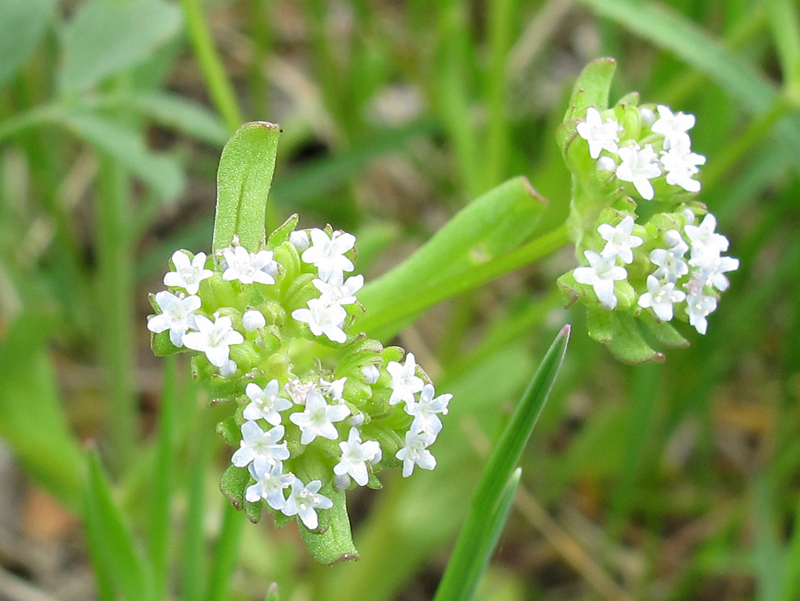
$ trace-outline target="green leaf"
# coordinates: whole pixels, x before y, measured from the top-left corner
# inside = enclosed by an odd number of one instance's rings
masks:
[[[232,416],[218,422],[216,429],[217,433],[223,437],[227,444],[228,444],[237,448],[242,438],[241,430],[234,417]]]
[[[238,236],[240,244],[252,252],[261,247],[265,241],[266,214],[267,200],[275,167],[278,140],[280,132],[279,126],[265,122],[246,123],[236,132],[223,149],[217,177],[217,200],[213,239],[213,250],[218,250],[231,245],[234,236]]]
[[[62,94],[76,94],[84,91],[109,77],[138,64],[151,56],[158,48],[176,35],[181,28],[181,11],[177,6],[164,0],[130,0],[123,2],[112,0],[91,0],[80,5],[74,17],[65,25],[62,38],[64,61],[57,80]]]
[[[243,510],[245,490],[250,483],[251,477],[247,468],[230,465],[223,474],[220,484],[220,489],[223,494],[237,510]]]
[[[74,436],[70,430],[60,402],[55,373],[46,351],[47,336],[55,326],[54,316],[32,311],[22,315],[9,324],[0,346],[0,432],[28,473],[42,486],[68,507],[76,511],[80,503],[80,473],[83,462],[82,453]]]
[[[650,348],[639,330],[634,317],[630,315],[615,312],[611,315],[614,322],[612,326],[613,330],[612,339],[605,343],[614,356],[625,363],[636,365],[651,361],[662,362],[666,359],[663,354]]]
[[[147,149],[141,134],[105,117],[84,113],[63,116],[62,124],[71,132],[118,162],[129,172],[140,179],[166,200],[173,200],[181,194],[184,186],[184,178],[182,170],[174,158],[157,154]]]
[[[639,315],[647,325],[649,329],[658,342],[666,347],[675,348],[685,348],[690,345],[689,341],[685,338],[669,323],[660,321],[654,318],[649,312],[644,311]]]
[[[782,73],[785,88],[796,103],[800,101],[800,17],[796,3],[792,0],[770,0],[766,3],[769,13],[770,23],[781,63]]]
[[[359,555],[353,543],[350,524],[346,506],[345,492],[335,490],[331,483],[327,483],[319,492],[333,501],[333,507],[329,509],[318,511],[319,524],[317,530],[312,531],[305,527],[298,518],[298,525],[302,537],[314,559],[324,565],[333,565],[344,561],[357,560]]]
[[[96,450],[89,450],[87,457],[88,472],[84,504],[84,520],[86,524],[88,543],[92,550],[92,556],[101,564],[95,567],[107,574],[116,588],[127,601],[146,601],[152,598],[152,582],[150,573],[134,543],[133,537],[119,508],[114,501],[110,485],[103,470]]]
[[[0,4],[0,65],[0,89],[8,82],[25,62],[43,35],[51,19],[56,0],[3,0]]]
[[[564,121],[568,121],[585,112],[588,107],[592,106],[602,111],[608,108],[611,83],[616,69],[617,61],[612,58],[600,58],[592,61],[583,69],[574,86]]]
[[[467,601],[472,598],[479,579],[488,561],[498,535],[499,521],[506,516],[516,484],[512,475],[548,397],[564,357],[571,327],[565,326],[557,336],[545,356],[490,456],[471,500],[469,513],[457,540],[455,548],[433,601]]]

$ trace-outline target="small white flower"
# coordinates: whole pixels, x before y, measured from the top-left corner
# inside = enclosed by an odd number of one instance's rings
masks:
[[[618,303],[614,291],[614,282],[626,279],[628,270],[615,264],[615,257],[609,257],[605,258],[593,251],[588,250],[583,253],[591,266],[576,268],[573,273],[575,280],[579,283],[592,286],[595,293],[602,306],[610,310],[614,309]]]
[[[360,371],[364,377],[364,382],[371,385],[376,383],[380,376],[380,372],[377,366],[373,364],[369,364],[362,367]]]
[[[308,529],[313,530],[317,528],[318,524],[318,517],[316,513],[316,509],[328,509],[333,507],[333,502],[327,497],[318,493],[321,488],[322,484],[320,480],[311,481],[306,487],[300,479],[295,478],[291,485],[292,490],[281,511],[284,515],[289,516],[298,515],[303,523]]]
[[[176,271],[165,274],[163,281],[166,286],[179,287],[184,288],[186,292],[192,295],[197,294],[201,281],[210,277],[213,275],[212,270],[204,268],[206,260],[206,253],[197,253],[191,261],[187,254],[180,250],[173,253],[171,259]]]
[[[706,157],[692,152],[685,141],[680,141],[673,144],[668,151],[661,151],[661,162],[666,172],[666,182],[671,185],[676,185],[690,192],[699,192],[701,188],[701,183],[692,177],[700,171],[698,166],[706,163]]]
[[[675,283],[669,282],[662,285],[655,276],[649,275],[646,280],[648,292],[640,296],[638,303],[642,308],[652,308],[658,318],[663,321],[670,321],[673,317],[673,304],[684,300],[686,295],[681,291],[674,289]]]
[[[329,382],[321,378],[319,382],[319,388],[322,393],[333,401],[340,402],[340,403],[344,401],[343,397],[344,387],[347,377],[342,377],[342,378]]]
[[[169,329],[169,337],[173,345],[180,348],[184,346],[183,338],[187,329],[195,327],[196,316],[192,313],[201,307],[201,299],[197,296],[180,297],[166,291],[155,294],[155,300],[162,312],[150,318],[147,324],[148,330],[155,333],[159,333]]]
[[[233,330],[230,316],[216,316],[214,322],[198,314],[195,318],[195,326],[198,332],[189,332],[183,336],[183,342],[187,348],[205,353],[209,361],[217,367],[223,367],[228,363],[230,346],[244,342],[243,334]]]
[[[615,227],[605,223],[598,226],[598,231],[601,236],[606,242],[605,246],[600,255],[605,258],[618,257],[625,263],[630,264],[633,260],[633,256],[632,249],[641,246],[643,242],[642,238],[638,236],[632,235],[634,221],[632,216],[628,215]]]
[[[686,299],[687,305],[686,309],[690,324],[701,334],[706,334],[707,328],[707,322],[706,317],[717,309],[717,301],[715,297],[700,294],[696,295],[689,294]]]
[[[393,405],[403,401],[410,403],[414,403],[414,393],[419,392],[423,389],[424,384],[423,380],[415,375],[416,369],[416,363],[413,353],[407,353],[404,365],[394,361],[389,362],[386,368],[392,379],[389,386],[393,390],[388,402]]]
[[[264,316],[260,311],[252,309],[245,312],[242,317],[243,326],[247,332],[252,332],[264,327],[267,324]]]
[[[654,196],[654,190],[650,179],[660,176],[661,172],[656,154],[651,145],[647,144],[643,149],[634,144],[633,146],[626,146],[619,148],[618,153],[621,162],[616,171],[616,177],[623,181],[631,182],[642,197],[647,200],[652,200]]]
[[[585,120],[577,124],[577,133],[588,142],[590,155],[594,159],[598,158],[603,149],[616,153],[618,147],[619,137],[619,133],[622,129],[618,122],[612,118],[608,118],[603,122],[600,112],[594,107],[588,107]]]
[[[668,149],[675,145],[683,143],[689,146],[691,142],[687,133],[695,124],[695,116],[690,114],[685,114],[681,112],[673,114],[670,108],[663,105],[658,106],[659,119],[652,126],[651,130],[664,136],[664,148]]]
[[[301,429],[301,444],[308,445],[318,436],[332,440],[338,439],[338,432],[333,422],[342,421],[350,415],[349,407],[340,404],[328,405],[322,395],[317,391],[311,391],[306,398],[305,411],[291,414],[288,418]]]
[[[357,303],[355,293],[363,287],[364,281],[363,275],[354,276],[349,278],[343,284],[343,274],[340,272],[335,272],[327,282],[319,279],[315,279],[311,282],[321,293],[320,300],[329,304],[347,305]]]
[[[414,420],[411,425],[411,431],[422,432],[426,432],[436,437],[442,429],[442,423],[438,415],[440,414],[444,415],[448,413],[447,405],[452,398],[452,394],[444,394],[434,398],[435,391],[432,385],[426,384],[421,393],[418,403],[407,403],[405,410],[409,415],[414,416]]]
[[[219,368],[220,375],[224,377],[229,378],[236,374],[238,367],[235,361],[229,359],[224,365]]]
[[[290,233],[289,238],[289,242],[294,245],[298,252],[301,252],[308,248],[310,243],[308,233],[304,230],[297,230]]]
[[[659,248],[652,250],[649,256],[652,263],[659,267],[653,274],[656,278],[669,282],[676,283],[682,276],[687,274],[689,270],[687,263],[682,259],[688,249],[688,247],[677,230],[670,230],[663,235],[668,245],[671,245],[666,249]]]
[[[690,225],[686,225],[684,229],[692,245],[692,255],[693,257],[710,252],[719,254],[728,250],[729,244],[728,238],[721,234],[714,232],[717,224],[715,216],[709,212],[704,218],[699,226]]]
[[[308,382],[304,383],[297,379],[289,381],[283,388],[294,404],[302,406],[306,405],[306,400],[310,392],[317,390],[317,382]]]
[[[739,260],[731,257],[721,256],[717,253],[708,252],[697,257],[693,256],[689,263],[697,269],[698,278],[702,281],[704,285],[710,285],[718,290],[723,291],[727,290],[730,284],[728,279],[724,274],[738,269],[740,264]]]
[[[301,257],[304,262],[314,264],[318,269],[321,280],[328,281],[334,273],[345,271],[352,271],[354,268],[353,264],[344,254],[352,249],[355,243],[355,238],[352,234],[341,232],[334,232],[330,238],[325,231],[316,228],[310,230],[311,246],[304,251]]]
[[[264,432],[255,421],[246,421],[241,427],[243,438],[240,442],[240,448],[232,455],[232,464],[237,467],[244,467],[256,458],[260,458],[269,463],[274,463],[288,459],[290,455],[287,444],[278,442],[283,438],[285,431],[283,426],[272,427],[268,432]]]
[[[254,503],[264,498],[270,507],[276,510],[282,510],[286,502],[283,491],[291,486],[295,479],[294,475],[290,473],[283,473],[283,466],[281,462],[270,463],[260,458],[256,458],[249,466],[250,475],[257,481],[246,489],[245,497],[247,501]]]
[[[252,420],[263,419],[275,427],[281,423],[281,416],[279,412],[287,410],[293,406],[292,402],[284,398],[278,396],[279,384],[277,380],[273,378],[264,389],[260,388],[257,384],[251,382],[247,384],[245,391],[246,395],[252,401],[245,408],[243,412],[243,417],[247,420]]]
[[[323,300],[315,298],[309,300],[306,308],[298,309],[292,312],[292,316],[295,320],[306,323],[314,336],[327,336],[331,341],[343,343],[347,340],[347,336],[342,328],[347,315],[346,310],[340,305],[327,303]]]
[[[405,446],[396,453],[396,458],[403,461],[403,469],[402,473],[403,477],[408,477],[413,473],[415,465],[427,470],[433,470],[436,465],[436,460],[427,448],[434,441],[434,437],[425,432],[408,431],[405,437]]]
[[[335,475],[341,476],[346,474],[352,477],[358,485],[365,486],[370,478],[366,465],[367,461],[374,463],[380,460],[381,452],[379,442],[370,440],[362,443],[357,427],[351,427],[347,441],[338,443],[342,453],[339,463],[333,469]]]
[[[223,250],[224,264],[225,270],[222,276],[225,281],[239,280],[244,284],[251,284],[255,282],[268,285],[275,284],[274,277],[277,273],[277,264],[273,259],[273,251],[263,250],[252,254],[245,247],[237,245]]]

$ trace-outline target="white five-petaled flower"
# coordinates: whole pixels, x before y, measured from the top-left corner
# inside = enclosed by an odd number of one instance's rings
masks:
[[[626,279],[628,271],[623,267],[615,265],[615,257],[603,257],[594,251],[587,250],[583,253],[591,266],[576,268],[573,273],[575,280],[579,283],[592,286],[595,293],[602,306],[612,311],[617,306],[617,299],[614,292],[614,282]]]
[[[206,254],[201,252],[197,254],[190,260],[188,255],[182,251],[179,250],[173,253],[171,259],[176,271],[169,272],[165,274],[163,281],[166,286],[177,287],[183,288],[191,295],[197,294],[201,281],[210,277],[213,275],[212,270],[204,268],[206,260]]]
[[[321,293],[320,300],[329,304],[346,305],[356,303],[357,301],[355,293],[363,287],[364,281],[363,275],[360,275],[348,278],[346,282],[343,282],[343,272],[335,272],[330,278],[328,282],[320,279],[315,279],[311,282]]]
[[[696,257],[694,256],[689,260],[690,265],[697,268],[696,273],[699,279],[705,285],[709,284],[718,290],[723,291],[727,290],[730,284],[728,279],[724,274],[738,269],[740,264],[739,260],[735,258],[720,255],[719,253],[707,252]]]
[[[638,301],[639,305],[644,308],[652,308],[658,318],[663,321],[670,321],[673,317],[673,304],[684,300],[686,295],[681,291],[675,289],[675,282],[660,283],[658,279],[653,275],[649,275],[646,280],[648,292],[641,295]]]
[[[243,412],[243,417],[247,420],[252,420],[263,419],[275,427],[281,423],[281,416],[279,412],[284,411],[292,407],[293,403],[289,400],[278,396],[279,388],[279,384],[277,380],[273,378],[264,389],[252,382],[247,384],[245,391],[246,395],[252,401],[245,408]]]
[[[308,393],[305,404],[305,411],[294,413],[289,416],[290,420],[301,429],[301,444],[308,445],[318,436],[332,440],[338,439],[338,432],[333,423],[344,420],[351,414],[348,407],[342,404],[328,405],[321,393],[315,390]]]
[[[695,125],[695,116],[690,114],[685,114],[681,112],[673,114],[670,108],[660,104],[657,108],[659,114],[659,118],[652,126],[651,130],[664,136],[664,148],[667,149],[684,142],[688,148],[691,142],[687,132]]]
[[[714,214],[708,213],[699,226],[691,225],[686,225],[684,229],[692,245],[692,257],[710,252],[718,254],[728,250],[729,244],[729,240],[724,235],[714,232],[717,224]]]
[[[711,296],[701,294],[695,295],[689,294],[686,298],[687,307],[686,310],[691,325],[701,334],[706,334],[707,328],[707,322],[706,317],[717,309],[717,299]]]
[[[314,298],[308,301],[307,308],[297,309],[291,313],[294,319],[301,322],[307,323],[313,335],[318,336],[326,335],[331,341],[343,343],[347,340],[347,336],[342,327],[347,316],[346,310],[340,304],[329,304],[324,299]]]
[[[231,461],[235,467],[244,467],[256,458],[260,458],[269,463],[274,463],[288,459],[290,455],[287,444],[278,442],[283,438],[285,431],[284,426],[275,426],[265,433],[255,421],[247,421],[240,427],[243,438],[240,442],[240,447],[233,455]]]
[[[435,438],[427,432],[418,432],[411,430],[405,435],[405,445],[396,454],[396,458],[403,461],[403,469],[402,473],[403,477],[409,477],[413,472],[415,465],[427,470],[433,470],[436,465],[436,459],[426,448],[434,442]]]
[[[318,269],[321,280],[328,281],[336,272],[350,271],[354,269],[353,263],[344,255],[354,247],[356,237],[351,234],[342,232],[334,232],[330,238],[325,231],[316,228],[310,230],[311,246],[302,253],[301,257],[304,262],[314,264]]]
[[[587,141],[591,158],[596,159],[604,149],[610,152],[617,152],[619,139],[619,132],[623,129],[615,119],[607,118],[604,123],[600,112],[594,107],[588,107],[585,120],[577,124],[577,132],[581,137]]]
[[[184,347],[183,338],[187,329],[195,327],[196,316],[192,313],[201,307],[201,299],[197,296],[184,297],[175,295],[167,291],[163,291],[155,294],[155,302],[163,312],[150,318],[147,324],[148,329],[152,332],[159,333],[169,329],[170,340],[175,347]]]
[[[616,177],[623,181],[631,182],[642,197],[647,200],[652,200],[654,196],[654,189],[650,180],[661,175],[661,169],[659,165],[657,156],[651,145],[647,144],[642,149],[636,144],[619,148],[618,153],[621,162],[616,168]]]
[[[341,476],[346,474],[350,476],[361,486],[367,485],[369,478],[366,462],[376,463],[381,457],[380,443],[370,440],[362,442],[357,428],[351,427],[347,441],[338,443],[342,453],[339,463],[333,468],[334,474]]]
[[[598,231],[601,237],[607,242],[600,255],[606,258],[614,257],[618,257],[625,263],[630,264],[633,260],[632,248],[640,247],[644,240],[638,236],[632,235],[634,220],[632,216],[628,215],[615,227],[605,223],[598,226]]]
[[[386,368],[391,377],[391,381],[389,385],[392,390],[389,403],[393,405],[399,402],[404,401],[409,404],[414,402],[414,393],[419,392],[423,389],[424,383],[422,379],[415,375],[416,369],[416,363],[413,353],[407,353],[404,365],[394,361],[389,362]]]
[[[344,401],[343,397],[344,387],[347,377],[343,377],[339,379],[333,380],[329,382],[321,378],[319,381],[319,389],[322,393],[333,401],[340,402],[340,403]]]
[[[311,481],[308,485],[304,485],[300,479],[296,478],[292,482],[291,486],[292,490],[289,496],[281,510],[284,515],[289,516],[298,515],[303,523],[308,529],[313,530],[317,528],[318,522],[317,509],[328,509],[333,507],[333,502],[327,497],[318,493],[322,486],[321,480]]]
[[[203,316],[195,315],[195,326],[198,331],[184,334],[183,339],[184,344],[187,348],[205,353],[210,363],[220,368],[226,365],[229,358],[230,346],[244,342],[244,336],[232,328],[231,318],[227,316],[215,316],[214,322]]]
[[[661,151],[661,162],[666,172],[666,182],[671,185],[676,185],[690,192],[699,192],[701,188],[701,183],[692,177],[700,171],[698,166],[705,164],[706,160],[705,156],[691,152],[686,140],[677,141],[666,151]]]
[[[268,285],[276,283],[274,277],[277,273],[277,264],[273,259],[273,251],[263,250],[256,253],[250,253],[244,246],[237,245],[223,250],[225,269],[221,277],[227,281],[239,280],[244,284],[251,284],[255,282]]]
[[[675,283],[683,276],[689,272],[688,264],[682,259],[687,251],[688,247],[677,230],[670,230],[664,234],[664,238],[670,247],[666,249],[659,248],[652,250],[649,256],[652,263],[659,267],[653,274],[656,278]]]
[[[427,384],[423,388],[418,403],[408,403],[405,409],[408,414],[414,417],[410,430],[418,432],[426,432],[436,437],[442,429],[442,423],[438,415],[440,414],[445,415],[448,411],[447,406],[452,397],[452,394],[444,394],[434,398],[435,391],[433,385]]]
[[[280,461],[272,463],[258,457],[248,466],[251,476],[256,480],[255,484],[247,487],[245,495],[246,500],[252,503],[265,499],[270,507],[276,510],[281,510],[286,502],[283,491],[292,485],[295,479],[294,475],[290,473],[283,473],[283,465]]]

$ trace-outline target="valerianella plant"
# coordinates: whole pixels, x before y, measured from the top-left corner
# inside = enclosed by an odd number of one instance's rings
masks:
[[[164,279],[165,290],[150,296],[156,314],[147,321],[156,355],[191,351],[194,376],[211,390],[215,402],[232,402],[232,415],[218,424],[218,431],[235,450],[220,485],[224,494],[254,522],[266,507],[279,526],[297,518],[303,537],[315,558],[326,564],[357,557],[351,538],[344,491],[355,486],[381,487],[376,475],[382,468],[400,467],[405,478],[418,469],[433,470],[437,463],[430,449],[440,432],[451,395],[437,395],[428,375],[417,365],[414,355],[398,347],[385,347],[358,331],[357,321],[364,311],[357,298],[365,278],[355,274],[355,236],[332,228],[297,230],[297,214],[266,237],[264,231],[266,200],[274,165],[278,128],[265,122],[243,125],[224,149],[218,176],[218,199],[212,255],[176,250]]]
[[[643,320],[657,341],[666,346],[686,346],[689,342],[669,323],[675,319],[686,321],[703,335],[707,330],[707,317],[716,309],[720,294],[730,286],[726,273],[738,269],[739,260],[723,255],[730,243],[725,236],[716,232],[716,219],[696,197],[701,190],[700,167],[705,164],[705,157],[692,151],[690,132],[696,118],[663,105],[639,104],[638,92],[626,95],[612,107],[608,106],[609,90],[616,63],[611,59],[600,59],[588,65],[577,82],[558,139],[572,177],[573,189],[568,229],[580,266],[561,277],[558,283],[570,303],[581,302],[587,307],[590,336],[606,344],[619,359],[633,363],[663,359],[663,355],[649,347],[634,320]]]

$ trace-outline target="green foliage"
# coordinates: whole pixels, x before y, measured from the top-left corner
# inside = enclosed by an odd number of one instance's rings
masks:
[[[0,4],[0,55],[3,59],[0,63],[0,87],[1,89],[25,62],[45,32],[51,20],[56,0],[8,0]]]

